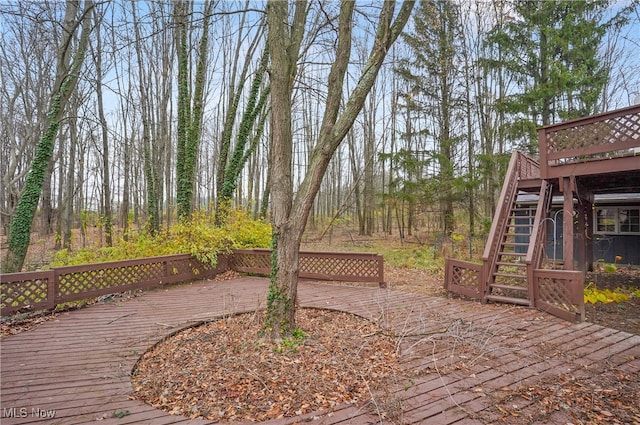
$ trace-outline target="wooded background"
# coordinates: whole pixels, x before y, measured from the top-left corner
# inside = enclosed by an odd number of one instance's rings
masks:
[[[270,59],[267,52],[265,2],[243,1],[79,1],[62,2],[14,1],[0,3],[0,126],[1,172],[0,209],[3,235],[8,235],[16,210],[47,134],[52,134],[50,159],[45,157],[33,229],[43,235],[55,234],[58,246],[71,248],[73,228],[84,234],[88,226],[100,227],[107,245],[134,230],[158,233],[195,210],[219,213],[227,202],[260,218],[269,219]],[[510,151],[518,149],[537,154],[537,127],[625,106],[640,101],[640,17],[638,1],[438,1],[419,2],[401,38],[392,46],[361,112],[331,161],[310,214],[307,229],[322,234],[330,224],[352,225],[362,236],[383,232],[405,238],[418,228],[436,238],[480,234],[488,229]],[[293,191],[302,181],[322,122],[329,72],[335,58],[340,3],[331,1],[311,2],[292,97]],[[347,99],[365,65],[374,38],[381,2],[357,2],[352,31],[353,45],[343,97]],[[51,109],[62,100],[62,111]]]

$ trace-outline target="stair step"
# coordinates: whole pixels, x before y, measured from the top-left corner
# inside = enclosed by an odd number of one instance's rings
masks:
[[[513,263],[515,262],[500,261],[498,261],[494,264],[498,265],[511,266],[523,268],[526,268],[527,264],[523,262]]]
[[[527,178],[518,180],[517,188],[525,191],[529,194],[538,195],[540,194],[541,180],[538,178]]]
[[[525,279],[528,277],[525,275],[512,274],[508,273],[496,272],[492,274],[495,277],[502,277],[520,279]]]
[[[532,223],[526,224],[521,223],[518,223],[514,224],[507,224],[507,227],[510,228],[532,228],[533,226],[533,224]]]
[[[528,253],[512,252],[501,251],[497,253],[502,256],[508,256],[525,257],[527,254]]]
[[[492,283],[490,286],[492,288],[506,290],[512,290],[516,291],[527,292],[528,288],[527,287],[511,285],[499,284]]]
[[[524,246],[528,247],[529,245],[529,243],[513,242],[504,242],[503,241],[502,246]],[[521,236],[526,236],[524,235],[523,235]],[[520,236],[519,234],[518,236]]]
[[[529,300],[527,299],[514,297],[510,297],[495,295],[488,295],[485,297],[487,300],[507,303],[516,304],[525,306],[529,306],[530,304]]]

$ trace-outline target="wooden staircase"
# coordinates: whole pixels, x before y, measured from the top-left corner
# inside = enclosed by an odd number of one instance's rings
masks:
[[[533,270],[542,266],[542,249],[544,242],[544,222],[550,206],[551,192],[548,182],[539,178],[539,166],[537,162],[521,153],[515,152],[512,156],[500,198],[499,207],[495,214],[483,258],[484,262],[484,288],[483,301],[491,301],[533,306]],[[518,194],[533,195],[534,202],[524,203],[518,200]]]

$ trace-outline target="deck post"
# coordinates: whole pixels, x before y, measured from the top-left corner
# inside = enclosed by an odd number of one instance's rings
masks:
[[[586,267],[585,271],[593,272],[594,268],[594,249],[593,245],[594,241],[594,199],[592,194],[589,200],[585,203],[586,229],[586,239],[585,243],[586,251]],[[584,311],[581,316],[584,318]]]
[[[564,270],[574,270],[574,233],[573,220],[574,214],[573,191],[572,177],[563,177],[561,188],[563,192],[564,199],[563,206],[563,248]]]
[[[548,143],[546,131],[543,127],[538,130],[539,155],[540,171],[540,175],[541,179],[546,180],[548,177],[548,165],[549,167],[547,156]]]
[[[578,216],[576,240],[578,244],[578,270],[585,272],[592,271],[593,267],[593,208],[594,194],[582,185],[577,184],[578,208]]]
[[[576,236],[577,250],[577,268],[582,271],[586,270],[586,266],[587,260],[586,255],[586,215],[585,206],[582,199],[579,196],[578,200],[577,211],[577,232]]]

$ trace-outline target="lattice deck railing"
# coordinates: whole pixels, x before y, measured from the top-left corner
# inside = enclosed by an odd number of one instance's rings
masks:
[[[299,256],[299,277],[309,279],[328,280],[354,282],[374,282],[384,287],[384,268],[383,257],[377,254],[363,253],[317,252],[310,252],[300,251]],[[271,251],[264,249],[254,249],[250,250],[235,250],[231,259],[231,266],[235,271],[265,275],[270,274],[271,260]]]
[[[574,322],[579,322],[585,320],[584,293],[584,273],[580,271],[555,270],[538,269],[534,271],[534,280],[533,284],[534,294],[535,307],[566,320]]]
[[[532,290],[532,305],[541,310],[571,322],[582,322],[585,318],[584,295],[584,274],[579,271],[537,269],[533,270],[533,277],[529,284]],[[445,289],[449,292],[468,297],[477,300],[483,300],[485,295],[482,290],[481,276],[483,275],[483,265],[447,258],[445,262]]]
[[[198,260],[191,255],[185,254],[147,258],[125,261],[76,266],[61,267],[46,271],[6,274],[0,275],[0,303],[2,316],[24,311],[49,310],[62,303],[93,298],[97,296],[210,277],[230,269],[242,272],[268,275],[270,268],[270,250],[236,250],[229,256],[219,256],[217,266],[213,267]],[[300,277],[321,280],[364,282],[376,282],[383,286],[384,282],[384,269],[382,256],[375,254],[345,253],[322,253],[300,252]]]
[[[167,256],[146,258],[125,261],[61,267],[46,271],[22,273],[15,273],[0,275],[0,298],[1,312],[2,316],[25,310],[42,310],[53,309],[56,305],[67,302],[87,299],[103,295],[196,279],[210,277],[227,269],[227,259],[221,255],[216,268],[201,262],[189,254],[180,254]]]
[[[483,296],[483,291],[482,276],[483,266],[479,264],[448,258],[445,261],[445,289],[450,292],[456,293],[477,300],[482,300]]]
[[[539,135],[540,161],[542,168],[542,178],[551,178],[563,175],[563,169],[570,165],[575,174],[581,174],[580,170],[587,174],[612,171],[617,166],[607,163],[601,172],[597,165],[592,164],[586,168],[577,169],[576,164],[595,161],[603,159],[619,159],[620,166],[633,169],[637,167],[637,160],[632,157],[639,155],[640,141],[640,104],[629,107],[597,115],[576,119],[542,128],[538,131]]]

